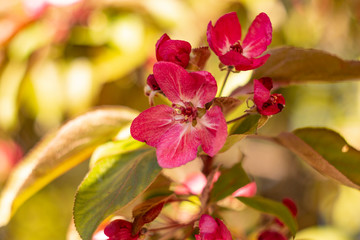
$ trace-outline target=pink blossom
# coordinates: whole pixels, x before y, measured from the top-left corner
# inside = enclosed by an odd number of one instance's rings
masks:
[[[139,239],[139,234],[132,236],[132,223],[124,220],[118,219],[113,221],[108,225],[106,226],[104,230],[104,234],[109,237],[108,240],[135,240]]]
[[[156,148],[157,158],[159,165],[164,168],[171,168],[180,166],[196,158],[197,154],[197,149],[201,145],[204,152],[213,157],[222,147],[226,141],[227,133],[227,127],[225,119],[220,107],[215,106],[206,111],[205,104],[213,100],[217,91],[217,85],[215,79],[209,72],[203,71],[189,73],[180,66],[170,62],[159,62],[154,65],[153,72],[159,86],[168,99],[173,103],[171,107],[166,105],[158,105],[150,108],[141,113],[132,123],[130,131],[132,136],[136,139]]]
[[[188,194],[192,194],[197,195],[201,194],[207,182],[206,176],[203,173],[199,172],[190,175],[186,177],[185,181],[175,189],[175,193],[178,194],[184,195]]]
[[[232,195],[234,197],[251,197],[255,196],[257,191],[257,187],[256,182],[252,182],[236,190]]]
[[[266,230],[261,233],[260,234],[258,238],[258,240],[287,240],[287,238],[282,234],[278,232],[270,230]]]
[[[156,46],[156,57],[158,61],[162,61],[171,62],[183,67],[185,69],[188,64],[190,59],[191,47],[190,43],[180,40],[171,40],[169,36],[167,34],[163,34],[161,38],[157,41]]]
[[[231,234],[225,225],[221,220],[217,218],[215,219],[210,216],[211,215],[203,214],[200,219],[199,224],[199,226],[200,230],[199,235],[195,235],[196,239],[197,240],[231,240],[232,238]]]
[[[266,49],[272,40],[272,26],[269,17],[264,13],[259,14],[252,23],[242,43],[241,42],[241,25],[235,12],[231,12],[220,17],[213,27],[211,20],[208,25],[207,32],[207,38],[210,47],[219,58],[224,65],[235,66],[235,70],[249,70],[257,68],[264,64],[269,57],[269,54],[259,57]]]
[[[254,102],[257,107],[258,112],[263,115],[272,115],[280,112],[285,106],[285,101],[284,97],[280,94],[270,94],[270,90],[271,90],[273,86],[271,78],[262,78],[258,80],[254,78]]]

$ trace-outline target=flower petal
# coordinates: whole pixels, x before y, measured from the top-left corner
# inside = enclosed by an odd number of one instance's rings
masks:
[[[284,97],[280,94],[271,94],[271,95],[268,101],[266,101],[263,105],[259,106],[258,107],[258,112],[263,115],[273,115],[278,113],[282,111],[282,110],[285,106],[285,101]]]
[[[267,89],[264,85],[260,80],[254,79],[254,102],[256,106],[261,108],[264,103],[269,100],[270,96],[270,89]]]
[[[170,38],[166,33],[164,33],[157,42],[155,46],[156,48],[156,57],[159,62],[158,58],[159,60],[160,56],[158,54],[159,49],[162,44],[167,41],[171,39]]]
[[[189,189],[190,193],[194,194],[199,195],[201,194],[207,182],[206,176],[203,173],[199,172],[198,172],[186,178],[186,179],[183,183],[184,186],[188,189]]]
[[[216,234],[218,226],[218,224],[215,220],[215,219],[210,216],[211,215],[203,214],[200,219],[199,224],[200,231],[200,235],[207,234]]]
[[[232,12],[227,14],[226,14],[219,18],[213,28],[211,20],[209,23],[207,30],[207,37],[210,48],[214,51],[216,55],[220,56],[224,54],[229,50],[231,45],[241,40],[241,26],[237,16],[236,12]]]
[[[217,84],[215,78],[209,72],[205,71],[199,71],[197,72],[193,72],[189,73],[192,77],[196,86],[194,83],[194,91],[196,88],[196,93],[192,100],[191,101],[195,107],[204,108],[205,104],[213,100],[216,95],[217,89]]]
[[[214,106],[208,111],[206,113],[202,118],[198,119],[198,123],[196,127],[199,131],[199,136],[201,140],[202,150],[210,156],[214,156],[223,146],[226,140],[228,134],[227,131],[227,126],[226,121],[220,107],[218,106]]]
[[[230,66],[243,66],[243,68],[247,68],[253,64],[251,60],[247,58],[240,53],[235,51],[230,51],[225,54],[221,56],[219,56],[220,61],[225,65]]]
[[[191,47],[190,43],[180,40],[171,40],[167,35],[165,36],[163,35],[159,40],[156,45],[156,57],[158,61],[163,61],[172,62],[185,68],[188,64],[190,59]]]
[[[251,197],[255,196],[257,191],[257,187],[256,182],[252,182],[236,190],[232,195],[234,197]]]
[[[153,71],[156,80],[161,89],[170,101],[174,103],[183,105],[183,102],[190,102],[195,95],[198,87],[198,83],[196,83],[191,75],[183,68],[173,63],[169,62],[159,62],[154,64]]]
[[[157,147],[157,158],[159,165],[163,168],[172,168],[180,166],[186,163],[195,159],[197,155],[197,149],[200,144],[200,140],[197,134],[196,129],[192,127],[191,123],[184,124],[178,123],[169,128],[167,132],[163,134],[161,139]]]
[[[218,225],[218,232],[222,240],[232,240],[232,237],[230,232],[225,225],[220,219],[216,218],[216,221]]]
[[[164,133],[176,123],[173,120],[173,108],[166,105],[157,105],[146,110],[134,119],[131,125],[130,130],[131,134],[133,138],[139,141],[145,142],[149,145],[155,147],[157,146]]]
[[[267,60],[270,56],[271,55],[267,54],[259,58],[252,58],[250,59],[251,63],[249,64],[243,64],[235,65],[235,69],[239,71],[243,71],[255,69],[263,65]]]
[[[271,22],[268,16],[264,13],[260,13],[254,20],[249,28],[247,35],[246,35],[242,45],[243,49],[243,54],[246,56],[251,58],[260,56],[266,49],[269,44],[271,43],[272,39],[272,27]]]

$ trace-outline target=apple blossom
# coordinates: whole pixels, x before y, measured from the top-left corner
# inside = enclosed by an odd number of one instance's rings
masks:
[[[257,68],[264,64],[269,57],[269,54],[259,57],[266,49],[272,40],[272,26],[269,17],[264,13],[260,13],[254,20],[249,28],[244,40],[241,44],[241,26],[235,11],[221,16],[213,26],[211,21],[209,22],[207,30],[207,38],[210,47],[219,58],[224,65],[235,66],[235,70],[249,70]]]
[[[254,102],[256,106],[259,113],[263,115],[273,115],[280,112],[285,106],[285,101],[284,97],[280,94],[270,94],[270,90],[271,90],[273,86],[272,79],[270,78],[263,78],[259,79],[254,79]]]
[[[136,139],[156,148],[157,159],[160,166],[164,168],[172,168],[177,167],[195,159],[197,155],[197,149],[201,145],[204,152],[213,157],[222,147],[226,141],[227,133],[227,127],[225,118],[219,106],[214,106],[208,110],[205,109],[205,104],[213,100],[217,91],[217,85],[215,79],[209,72],[201,71],[188,73],[185,69],[171,62],[159,62],[154,65],[154,75],[160,88],[170,101],[173,103],[171,107],[166,105],[157,105],[146,110],[136,117],[132,123],[130,131],[132,136]]]

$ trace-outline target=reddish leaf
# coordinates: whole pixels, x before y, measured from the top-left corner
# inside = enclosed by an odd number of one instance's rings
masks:
[[[187,68],[190,70],[198,71],[202,71],[205,67],[206,63],[209,58],[211,53],[208,47],[206,45],[205,47],[193,48],[190,56],[190,60],[189,64]]]
[[[347,61],[324,51],[313,49],[306,49],[291,47],[279,47],[265,52],[271,55],[270,57],[264,65],[254,70],[251,79],[258,79],[262,77],[270,77],[274,82],[274,88],[296,84],[304,84],[310,82],[322,82],[327,83],[348,80],[360,79],[360,61]],[[236,96],[247,93],[252,91],[253,82],[249,82],[248,84],[235,90],[231,95]]]
[[[266,76],[272,78],[274,82],[280,83],[283,85],[305,83],[309,81],[313,81],[330,82],[348,80],[358,78],[360,78],[360,61],[347,61],[324,51],[313,49],[304,49],[292,47],[282,47],[267,51],[271,56],[263,66],[255,70],[252,77],[256,79]]]
[[[225,115],[233,110],[241,104],[243,103],[243,101],[236,98],[230,97],[217,97],[219,98],[215,98],[213,104],[215,106],[220,106],[224,115]]]
[[[149,199],[142,203],[136,206],[133,210],[133,215],[134,219],[133,224],[133,235],[136,235],[141,229],[144,224],[151,222],[159,215],[165,203],[170,200],[173,196],[173,195],[169,196],[161,196]]]
[[[355,149],[351,146],[337,133],[331,130],[323,128],[305,128],[296,130],[292,133],[283,133],[273,139],[296,154],[319,172],[324,175],[334,179],[345,185],[358,189],[360,189],[360,152]]]

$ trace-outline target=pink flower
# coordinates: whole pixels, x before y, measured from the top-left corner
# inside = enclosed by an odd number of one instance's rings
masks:
[[[278,232],[269,230],[266,230],[264,231],[259,235],[258,240],[287,240],[287,238],[282,234]]]
[[[207,182],[206,176],[203,173],[199,172],[198,173],[194,173],[186,177],[185,181],[180,185],[176,187],[175,192],[176,194],[185,195],[189,194],[200,195],[202,192]]]
[[[264,13],[259,14],[252,23],[242,43],[240,42],[241,38],[241,25],[235,12],[231,12],[220,17],[213,27],[211,22],[208,24],[207,35],[208,42],[210,47],[219,58],[224,65],[235,66],[235,70],[249,70],[257,68],[264,64],[269,57],[269,54],[259,57],[266,49],[272,40],[272,26],[269,17]]]
[[[199,224],[199,226],[200,230],[199,235],[195,235],[196,239],[197,240],[230,240],[232,239],[231,234],[223,222],[219,219],[218,218],[214,219],[209,215],[205,214],[203,214],[200,219]]]
[[[280,94],[270,94],[270,90],[271,90],[273,86],[271,78],[262,78],[258,80],[254,78],[254,102],[257,107],[258,112],[263,115],[272,115],[280,112],[285,106],[285,101],[284,97]]]
[[[251,197],[255,196],[257,191],[257,187],[256,182],[252,182],[236,190],[232,195],[234,197]]]
[[[217,85],[215,79],[209,72],[203,71],[189,73],[181,67],[173,63],[167,62],[159,62],[154,65],[154,75],[160,88],[170,101],[173,103],[171,107],[166,105],[159,105],[150,108],[141,113],[132,123],[130,131],[132,136],[136,139],[156,148],[157,158],[159,165],[164,168],[171,168],[180,166],[196,158],[197,154],[197,149],[201,145],[204,152],[213,157],[222,147],[226,141],[227,133],[227,127],[226,122],[220,107],[215,106],[208,110],[205,109],[205,104],[213,100],[217,91]]]
[[[104,234],[109,237],[108,240],[135,240],[139,239],[139,234],[132,236],[132,223],[124,220],[118,219],[113,221],[108,225],[106,226],[104,230]]]
[[[163,34],[161,38],[157,41],[156,46],[156,57],[158,61],[162,61],[171,62],[183,67],[185,69],[188,64],[190,59],[191,47],[190,43],[180,40],[171,40],[169,36],[167,34]]]

